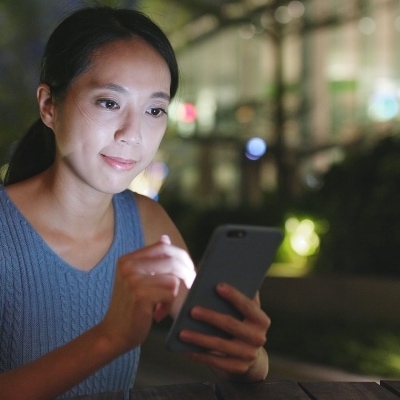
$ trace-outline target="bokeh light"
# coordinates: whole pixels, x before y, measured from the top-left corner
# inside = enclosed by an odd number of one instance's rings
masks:
[[[305,7],[303,3],[302,2],[297,0],[292,0],[288,5],[288,9],[289,15],[293,18],[298,18],[302,17],[305,11]]]
[[[292,18],[290,14],[289,10],[287,6],[279,6],[275,11],[274,16],[277,22],[281,23],[282,24],[286,24],[290,22]]]
[[[399,105],[397,99],[394,94],[388,93],[377,93],[372,96],[369,104],[368,113],[369,117],[373,120],[382,122],[390,120],[394,118],[398,115],[399,111]]]
[[[150,164],[146,169],[135,178],[129,186],[129,189],[133,191],[151,198],[158,201],[158,195],[161,188],[169,172],[168,166],[163,162],[159,161],[155,161]]]
[[[320,241],[318,234],[317,234],[314,222],[309,219],[298,220],[297,218],[292,217],[287,220],[285,224],[285,228],[290,238],[290,243],[292,248],[298,255],[306,257],[315,254],[319,247]]]
[[[187,102],[186,103],[182,103],[178,106],[177,115],[178,120],[184,123],[191,123],[195,121],[197,117],[197,111],[195,105]]]
[[[363,34],[370,35],[374,33],[376,29],[376,23],[372,18],[368,17],[364,17],[360,19],[359,24],[359,29]]]
[[[265,141],[262,138],[256,137],[249,139],[246,144],[246,157],[251,160],[256,160],[263,156],[265,153],[267,149],[267,145]]]

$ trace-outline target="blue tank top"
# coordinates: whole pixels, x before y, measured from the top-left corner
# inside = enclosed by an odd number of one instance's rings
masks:
[[[0,186],[0,373],[23,365],[70,341],[102,320],[108,308],[113,284],[116,262],[120,256],[143,246],[144,242],[139,213],[132,192],[128,190],[113,196],[115,220],[114,239],[109,251],[97,265],[89,271],[78,270],[61,259],[46,243],[19,211],[9,198],[3,186]],[[140,349],[136,348],[114,360],[63,395],[58,399],[111,391],[123,391],[127,394],[133,384],[138,365]]]

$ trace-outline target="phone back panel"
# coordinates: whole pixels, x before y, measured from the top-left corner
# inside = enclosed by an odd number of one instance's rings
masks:
[[[241,319],[242,315],[228,302],[217,295],[216,284],[223,282],[232,285],[248,297],[253,298],[261,285],[268,269],[271,264],[283,237],[282,231],[277,228],[241,225],[222,225],[215,230],[199,265],[198,273],[192,287],[189,292],[180,312],[174,322],[167,337],[166,346],[172,350],[179,351],[201,351],[202,349],[185,343],[179,340],[178,336],[181,329],[188,329],[227,338],[227,334],[214,327],[191,318],[190,311],[194,306],[199,305]]]

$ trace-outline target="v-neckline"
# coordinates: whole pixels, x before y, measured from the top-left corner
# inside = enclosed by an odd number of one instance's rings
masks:
[[[112,200],[113,201],[114,223],[114,232],[112,241],[108,249],[103,256],[92,268],[85,270],[77,267],[68,262],[59,255],[47,242],[39,232],[38,232],[21,211],[10,197],[7,191],[4,186],[0,186],[0,190],[5,194],[6,200],[15,211],[17,213],[18,217],[28,228],[35,236],[45,250],[59,261],[60,266],[67,270],[82,274],[85,276],[90,275],[94,273],[99,270],[107,257],[113,250],[116,245],[116,233],[118,225],[118,214],[116,208],[116,202],[114,196]]]

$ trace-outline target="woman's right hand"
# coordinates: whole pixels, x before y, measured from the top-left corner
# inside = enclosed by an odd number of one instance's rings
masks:
[[[161,319],[168,313],[179,289],[179,285],[191,285],[195,273],[192,261],[185,250],[171,245],[168,238],[162,237],[158,242],[121,257],[117,264],[113,291],[108,311],[100,323],[64,345],[57,348],[32,362],[0,374],[0,385],[1,399],[53,399],[83,380],[120,355],[143,342],[149,331],[153,319]]]
[[[141,344],[148,335],[153,319],[159,321],[169,313],[178,294],[180,285],[190,288],[195,276],[195,270],[192,260],[186,251],[178,247],[171,245],[168,236],[162,236],[158,242],[123,256],[119,259],[116,271],[113,292],[109,308],[103,320],[99,325],[103,335],[111,341],[114,345],[119,346],[119,351],[124,352]]]

